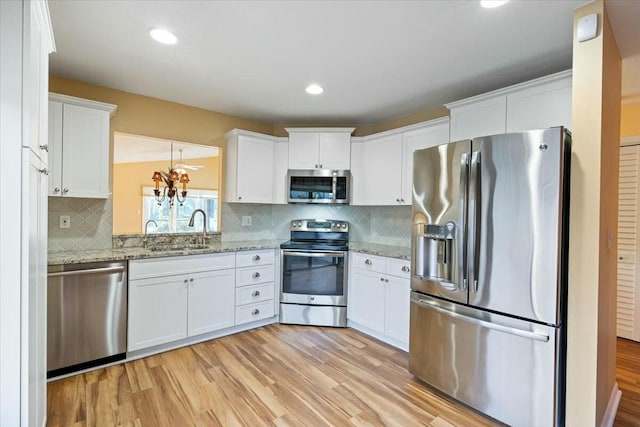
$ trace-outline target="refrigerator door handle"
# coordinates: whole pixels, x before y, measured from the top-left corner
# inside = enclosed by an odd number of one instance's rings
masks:
[[[474,151],[471,156],[469,193],[468,224],[468,249],[469,269],[468,276],[471,283],[471,289],[474,293],[478,291],[479,285],[478,277],[479,275],[479,255],[480,231],[481,181],[481,176],[480,172],[481,164],[481,155],[480,151]]]
[[[468,189],[469,175],[469,153],[463,153],[461,157],[460,174],[460,211],[458,239],[460,239],[456,242],[457,248],[458,268],[459,286],[464,290],[468,290],[468,277],[466,268],[467,262],[467,250],[465,242],[467,241],[467,224],[468,218],[467,213],[466,202]]]
[[[435,311],[453,318],[486,328],[537,341],[545,342],[549,342],[549,335],[538,332],[533,332],[511,327],[505,326],[457,313],[444,308],[430,301],[422,299],[418,299],[414,301]]]

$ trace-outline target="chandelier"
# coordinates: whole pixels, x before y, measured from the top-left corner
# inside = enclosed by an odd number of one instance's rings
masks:
[[[180,206],[182,206],[187,196],[187,190],[186,185],[190,180],[188,174],[182,169],[176,169],[173,165],[173,142],[171,145],[171,164],[167,171],[154,171],[152,178],[155,184],[154,194],[159,206],[167,199],[169,204],[169,208],[173,207],[176,199]],[[160,182],[164,182],[165,186],[161,192],[160,188]],[[182,191],[178,191],[178,184],[182,184]]]

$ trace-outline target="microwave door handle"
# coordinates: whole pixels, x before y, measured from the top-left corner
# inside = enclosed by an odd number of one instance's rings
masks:
[[[466,202],[468,190],[469,172],[469,153],[463,153],[461,157],[460,174],[460,207],[459,222],[460,226],[456,233],[456,240],[458,264],[458,286],[464,290],[468,290],[468,279],[466,267],[467,263],[467,249],[465,243],[467,239],[467,223],[468,219]]]
[[[333,176],[332,181],[332,201],[335,202],[336,202],[337,190],[337,177],[335,176]]]

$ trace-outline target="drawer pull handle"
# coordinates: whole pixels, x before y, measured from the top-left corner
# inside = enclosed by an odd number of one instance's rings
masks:
[[[259,309],[255,309],[250,313],[255,316],[256,315],[260,314],[260,310]]]
[[[365,265],[372,265],[372,261],[369,259],[367,259],[364,261]]]
[[[260,277],[260,273],[259,272],[255,272],[252,277],[255,279],[259,278]]]
[[[260,291],[256,290],[252,292],[252,296],[255,297],[256,297],[260,296]]]
[[[252,261],[260,261],[261,259],[262,258],[258,255],[254,255],[252,259],[254,260]]]
[[[409,272],[410,270],[411,269],[407,266],[403,266],[401,270],[403,272]]]

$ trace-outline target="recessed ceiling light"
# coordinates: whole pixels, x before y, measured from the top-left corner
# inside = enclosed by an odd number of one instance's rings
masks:
[[[485,8],[495,8],[503,5],[509,1],[510,0],[481,0],[481,6]]]
[[[316,84],[312,84],[308,86],[305,89],[308,94],[317,95],[321,94],[324,90],[320,85]]]
[[[164,44],[168,44],[172,45],[177,43],[177,38],[174,34],[167,30],[155,28],[149,31],[151,37],[155,40],[159,42]]]

